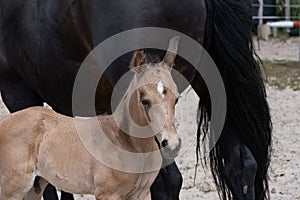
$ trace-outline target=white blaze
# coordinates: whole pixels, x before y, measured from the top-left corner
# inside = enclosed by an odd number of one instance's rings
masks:
[[[164,93],[164,87],[162,81],[160,80],[157,85],[157,90],[162,97],[164,97],[163,91]]]

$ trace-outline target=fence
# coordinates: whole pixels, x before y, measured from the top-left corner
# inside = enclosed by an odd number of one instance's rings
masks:
[[[291,5],[290,0],[285,0],[285,3],[283,4],[266,4],[263,2],[268,2],[268,3],[272,2],[275,3],[275,1],[260,0],[252,0],[257,2],[258,1],[259,3],[260,4],[254,3],[252,5],[253,9],[258,8],[258,16],[253,16],[253,19],[259,19],[259,23],[261,26],[263,22],[262,19],[269,19],[273,20],[276,19],[280,19],[291,20],[291,19],[295,20],[299,20],[299,16],[291,16],[291,9],[296,8],[296,9],[300,9],[300,5]],[[275,12],[272,16],[266,16],[264,15],[264,11],[265,9],[269,9],[271,8],[276,9],[285,10],[285,15],[284,17],[280,16],[275,16]]]
[[[265,30],[264,30],[266,35],[265,38],[268,39],[268,36],[271,31],[269,30],[273,29],[273,35],[277,35],[277,28],[286,28],[287,32],[289,32],[291,28],[295,27],[299,27],[299,34],[300,32],[300,14],[297,16],[291,16],[291,9],[293,8],[300,9],[300,5],[291,4],[291,0],[285,0],[285,4],[275,4],[276,1],[273,0],[274,5],[269,3],[265,4],[264,2],[268,0],[252,0],[253,4],[252,5],[253,8],[258,8],[258,15],[253,15],[253,20],[257,20],[259,21],[257,27],[257,33],[258,37],[262,37],[262,30],[264,21],[268,21],[265,26]],[[265,8],[269,9],[271,8],[284,10],[285,16],[275,16],[275,14],[271,16],[265,16],[264,14],[264,10]],[[300,36],[299,38],[299,65],[300,63]],[[283,21],[277,21],[279,20],[285,20]],[[272,2],[271,0],[267,2]],[[257,2],[259,3],[253,3],[255,2],[253,1]],[[269,21],[274,21],[272,22],[268,22]],[[276,21],[278,22],[273,22]]]

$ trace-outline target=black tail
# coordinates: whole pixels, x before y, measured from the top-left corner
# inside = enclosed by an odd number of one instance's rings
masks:
[[[260,67],[255,55],[251,34],[252,19],[251,10],[251,1],[239,0],[206,0],[207,9],[208,17],[207,15],[206,33],[204,46],[217,65],[225,84],[227,99],[227,115],[225,127],[234,127],[237,131],[242,142],[248,146],[256,160],[258,165],[255,183],[255,195],[257,200],[269,199],[268,180],[267,171],[270,163],[271,141],[271,133],[272,127],[268,105],[266,99],[266,95],[265,88],[261,74]],[[219,193],[222,199],[232,199],[231,195],[225,183],[223,172],[224,165],[222,161],[224,154],[221,147],[225,144],[222,138],[226,133],[224,130],[221,137],[215,148],[210,153],[210,166],[216,182]],[[200,134],[206,134],[210,116],[210,104],[209,95],[204,94],[199,105],[199,118],[197,154],[201,151],[199,143],[200,138]]]

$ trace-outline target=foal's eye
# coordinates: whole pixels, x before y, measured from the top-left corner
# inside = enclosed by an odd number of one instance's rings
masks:
[[[148,100],[142,99],[141,101],[142,105],[146,106],[150,106],[150,101]]]
[[[178,102],[179,98],[178,97],[175,101],[175,106]]]

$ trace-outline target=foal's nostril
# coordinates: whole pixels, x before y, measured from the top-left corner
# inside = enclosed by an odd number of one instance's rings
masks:
[[[166,147],[168,145],[168,141],[165,139],[164,139],[161,144],[162,144],[162,147]]]

